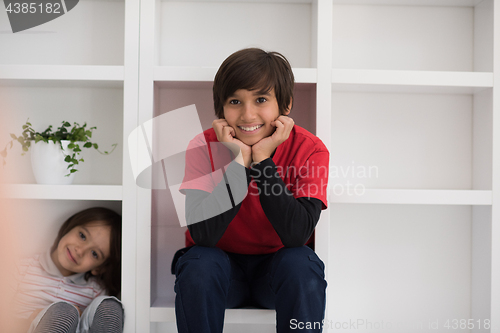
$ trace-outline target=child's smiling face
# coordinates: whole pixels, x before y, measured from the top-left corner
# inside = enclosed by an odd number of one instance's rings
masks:
[[[229,96],[224,105],[224,118],[230,126],[234,128],[235,132],[235,137],[247,145],[251,146],[260,141],[260,140],[273,134],[276,128],[270,124],[279,117],[280,113],[275,94],[273,89],[268,92],[264,92],[256,90],[239,89]],[[288,115],[289,110],[283,114]]]
[[[51,257],[56,266],[65,277],[76,273],[83,273],[91,270],[93,275],[98,275],[98,269],[110,255],[110,247],[111,227],[105,225],[99,221],[94,221],[83,225],[74,227],[65,235],[61,238],[56,249],[52,252]]]

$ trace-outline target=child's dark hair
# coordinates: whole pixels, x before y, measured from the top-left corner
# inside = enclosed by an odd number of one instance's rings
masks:
[[[117,296],[121,289],[121,235],[122,231],[121,216],[115,212],[109,209],[100,207],[96,207],[83,210],[73,215],[64,222],[60,229],[53,245],[51,251],[55,250],[63,236],[70,232],[74,227],[85,225],[92,222],[97,221],[103,225],[111,227],[110,251],[110,255],[100,267],[99,274],[95,277],[90,271],[86,272],[84,277],[87,281],[91,277],[95,278],[100,285],[107,290],[108,294],[112,296]]]
[[[264,92],[268,92],[273,89],[275,93],[280,114],[282,114],[289,109],[290,104],[293,100],[294,76],[289,62],[283,55],[277,52],[269,52],[256,48],[248,48],[236,52],[230,55],[221,65],[215,77],[213,87],[213,95],[215,114],[220,119],[224,117],[223,107],[226,101],[238,89],[257,90]]]

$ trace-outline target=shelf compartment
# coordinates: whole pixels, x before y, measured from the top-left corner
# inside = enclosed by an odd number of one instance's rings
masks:
[[[367,189],[363,190],[363,194],[356,195],[351,188],[352,194],[343,193],[338,195],[334,194],[330,196],[329,203],[379,204],[404,204],[427,205],[492,205],[492,191],[466,190],[403,190],[381,189]]]
[[[472,94],[493,87],[493,73],[469,72],[408,71],[384,70],[370,70],[332,69],[332,88],[334,91],[373,92],[404,92],[413,93]]]
[[[116,201],[122,201],[122,186],[114,185],[52,185],[30,184],[1,184],[0,198],[15,199],[32,199],[55,200],[93,200]]]
[[[245,308],[243,309],[226,309],[224,322],[227,324],[237,323],[242,324],[275,324],[276,320],[276,314],[275,310],[261,309]],[[150,309],[150,322],[175,322],[175,308],[173,302],[173,300],[160,298],[156,300],[152,307]]]
[[[2,209],[2,223],[10,233],[12,237],[8,239],[14,247],[9,254],[14,256],[19,255],[20,258],[32,256],[37,253],[43,253],[53,245],[56,236],[62,224],[70,217],[81,210],[93,207],[105,207],[111,209],[120,214],[122,211],[122,202],[117,200],[102,200],[98,201],[88,198],[84,200],[53,199],[41,200],[29,195],[21,199],[9,198],[1,198]],[[0,185],[1,192],[4,185]]]
[[[332,58],[333,68],[354,69],[403,70],[446,71],[466,71],[493,72],[493,0],[477,1],[417,1],[410,0],[362,1],[334,1],[332,13],[332,43],[333,47]]]
[[[73,184],[84,185],[96,184],[101,185],[122,185],[123,155],[123,88],[115,87],[103,87],[95,85],[96,81],[75,81],[73,85],[68,85],[66,80],[56,80],[52,81],[44,80],[7,80],[6,85],[0,86],[0,98],[2,106],[0,117],[5,121],[0,123],[0,147],[4,148],[11,139],[9,134],[13,133],[17,136],[21,134],[23,126],[28,118],[35,130],[42,131],[50,125],[56,128],[61,124],[63,120],[72,123],[76,122],[82,125],[86,122],[89,127],[97,127],[92,136],[92,141],[98,144],[100,151],[111,151],[113,143],[118,145],[111,155],[102,155],[93,149],[83,149],[81,156],[85,161],[78,169]],[[20,143],[14,142],[13,148],[8,151],[5,166],[2,170],[4,183],[21,184],[36,184],[31,168],[31,153],[21,156],[22,151]],[[51,82],[54,86],[49,86],[45,82]]]
[[[476,300],[479,304],[473,304],[472,300],[480,294],[474,288],[477,283],[489,279],[488,268],[492,265],[489,246],[491,233],[484,237],[484,232],[479,238],[475,235],[477,227],[491,230],[491,207],[483,206],[391,205],[337,204],[330,207],[331,216],[329,276],[329,284],[343,286],[330,291],[328,298],[330,313],[335,313],[339,322],[349,318],[365,318],[373,322],[380,318],[397,318],[399,322],[411,323],[438,319],[440,323],[449,318],[470,317],[478,306],[489,307],[489,298],[483,297]],[[489,281],[481,287],[491,293]],[[489,318],[483,311],[478,318]]]
[[[316,66],[315,59],[316,30],[315,13],[316,5],[308,1],[278,2],[250,2],[236,1],[222,2],[160,1],[150,14],[144,13],[149,17],[156,17],[155,27],[150,27],[154,29],[155,43],[155,64],[165,66],[201,66],[218,67],[224,59],[237,50],[248,47],[257,47],[270,51],[278,51],[287,57],[293,67],[304,68],[311,68]],[[183,31],[182,38],[179,38],[179,31]]]
[[[173,299],[173,289],[175,278],[170,271],[171,261],[176,251],[185,246],[185,238],[184,233],[187,228],[181,228],[173,202],[172,195],[169,190],[151,190],[151,259],[150,276],[151,280],[150,296],[151,300],[167,298]],[[202,128],[206,130],[212,127],[212,122],[215,118],[213,109],[212,90],[212,82],[200,81],[155,81],[154,86],[154,117],[195,103]],[[290,115],[298,125],[303,127],[314,133],[316,117],[316,84],[304,83],[299,83],[295,85],[294,96],[294,105]]]
[[[3,50],[10,50],[0,54],[0,64],[16,64],[51,65],[55,64],[74,65],[124,65],[125,0],[121,1],[80,1],[75,8],[56,19],[30,29],[16,33],[12,33],[6,11],[0,11],[0,30],[5,33],[0,34],[0,44]]]
[[[367,189],[464,190],[491,190],[492,159],[492,110],[491,97],[493,89],[488,88],[475,94],[432,94],[349,92],[332,92],[332,123],[330,179],[332,184],[359,186]]]
[[[212,82],[214,79],[218,68],[214,67],[198,67],[178,66],[180,67],[172,66],[155,66],[153,77],[155,81],[177,81],[181,82],[185,81],[204,82]],[[296,83],[317,83],[317,70],[313,68],[293,68],[293,71]]]

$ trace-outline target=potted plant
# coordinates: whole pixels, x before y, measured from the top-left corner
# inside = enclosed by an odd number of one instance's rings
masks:
[[[29,151],[31,146],[32,162],[32,167],[37,183],[42,184],[71,184],[73,180],[75,172],[78,172],[77,166],[85,160],[79,156],[83,148],[93,148],[102,154],[107,155],[113,152],[117,144],[112,145],[113,149],[109,152],[106,151],[102,152],[98,149],[98,144],[91,141],[92,133],[97,127],[87,128],[87,124],[79,125],[76,121],[72,127],[69,122],[65,121],[54,131],[51,125],[42,132],[35,131],[28,119],[26,123],[22,127],[23,131],[20,137],[11,133],[12,139],[0,153],[3,158],[3,165],[5,165],[5,159],[7,155],[7,149],[11,149],[15,141],[20,143],[23,151],[22,155]]]

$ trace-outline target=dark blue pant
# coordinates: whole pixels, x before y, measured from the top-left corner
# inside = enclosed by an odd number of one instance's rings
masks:
[[[276,309],[277,317],[277,332],[321,332],[321,323],[324,317],[326,301],[325,293],[327,284],[324,278],[324,264],[309,247],[283,248],[273,254],[261,255],[243,255],[224,252],[220,249],[196,246],[180,257],[175,267],[176,278],[175,287],[176,297],[175,304],[178,333],[221,333],[223,328],[225,309],[247,306]],[[302,323],[305,328],[307,324],[316,329],[291,329],[298,327],[298,323]]]

